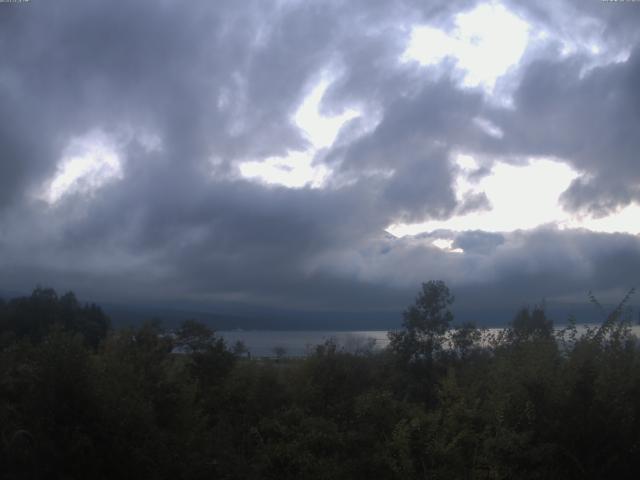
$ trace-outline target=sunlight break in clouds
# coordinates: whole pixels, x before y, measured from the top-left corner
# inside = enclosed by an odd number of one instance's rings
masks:
[[[348,121],[360,115],[357,111],[350,109],[346,110],[340,115],[328,117],[323,116],[319,113],[321,101],[324,94],[331,82],[325,79],[320,82],[303,101],[293,118],[297,126],[302,129],[311,145],[310,149],[302,152],[296,151],[290,152],[286,157],[271,157],[261,161],[251,161],[242,163],[239,167],[241,173],[244,177],[258,179],[267,183],[279,184],[291,188],[299,188],[309,185],[314,188],[318,188],[322,186],[329,172],[324,165],[313,165],[313,158],[321,149],[331,147],[341,127]]]
[[[420,26],[413,29],[408,47],[403,57],[405,61],[415,60],[424,65],[435,64],[448,57],[454,57],[458,67],[465,71],[463,86],[484,86],[488,91],[492,90],[498,78],[519,62],[527,46],[529,35],[529,25],[524,21],[500,4],[492,3],[481,5],[470,11],[458,14],[455,19],[455,27],[450,33],[428,26]]]
[[[453,239],[436,239],[431,243],[435,246],[446,252],[453,253],[464,253],[464,250],[460,248],[453,248]]]
[[[456,161],[462,172],[457,181],[456,189],[459,197],[468,192],[485,192],[491,204],[491,210],[475,212],[441,221],[432,221],[416,224],[399,224],[391,226],[386,230],[396,236],[410,235],[439,229],[464,230],[482,230],[496,232],[501,232],[533,228],[543,224],[559,221],[566,217],[559,204],[558,198],[578,174],[565,164],[544,159],[533,160],[526,166],[517,166],[496,162],[490,174],[475,184],[467,180],[467,175],[475,169],[475,162],[471,156],[461,154]]]
[[[110,181],[122,179],[122,170],[119,158],[112,143],[102,132],[93,132],[85,136],[77,138],[71,141],[58,167],[55,175],[48,183],[40,197],[50,204],[56,203],[65,195],[69,193],[91,193]]]
[[[471,155],[458,155],[456,162],[461,171],[456,183],[456,192],[459,199],[466,193],[474,193],[485,192],[491,205],[490,211],[480,211],[453,217],[449,219],[412,224],[393,224],[386,230],[397,237],[442,229],[461,231],[470,230],[481,230],[493,232],[508,232],[520,229],[532,229],[545,224],[556,224],[561,228],[585,228],[593,231],[610,233],[621,232],[640,234],[640,226],[632,227],[640,216],[640,206],[633,204],[609,216],[602,218],[579,217],[566,212],[560,204],[559,197],[579,174],[564,163],[550,159],[531,159],[528,165],[518,166],[499,162],[495,164],[490,174],[476,183],[470,182],[467,175],[477,169],[477,164]]]
[[[615,233],[619,232],[640,235],[640,222],[637,220],[640,219],[640,205],[634,203],[608,216],[599,218],[583,217],[571,217],[566,220],[559,222],[560,228],[585,228],[596,232]]]

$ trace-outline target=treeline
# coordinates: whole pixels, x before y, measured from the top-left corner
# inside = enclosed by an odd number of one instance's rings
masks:
[[[60,297],[52,290],[38,289],[31,296],[0,303],[0,476],[4,479],[414,479],[635,479],[640,471],[640,349],[622,303],[597,327],[581,333],[573,322],[557,333],[541,308],[523,308],[504,332],[492,336],[469,325],[452,327],[451,294],[443,282],[429,282],[423,285],[415,303],[404,312],[402,329],[390,334],[390,346],[383,351],[364,349],[350,354],[331,341],[316,347],[315,352],[304,359],[247,359],[239,345],[233,350],[204,325],[190,320],[173,332],[165,332],[157,322],[115,332],[98,306],[80,304],[71,293]]]

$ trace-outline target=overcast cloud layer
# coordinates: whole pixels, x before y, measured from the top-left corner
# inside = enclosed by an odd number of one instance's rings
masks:
[[[580,175],[560,197],[565,210],[599,217],[640,201],[640,39],[637,32],[640,5],[591,1],[537,2],[535,7],[503,3],[529,24],[530,41],[519,64],[497,80],[493,93],[481,86],[464,86],[454,58],[430,66],[402,60],[414,26],[427,25],[447,31],[454,28],[456,14],[474,8],[476,2],[370,1],[151,1],[119,2],[58,0],[53,2],[33,0],[27,4],[0,4],[0,282],[0,290],[26,290],[40,283],[77,291],[82,297],[126,301],[237,302],[286,308],[361,310],[403,308],[423,281],[442,278],[450,283],[460,302],[509,305],[546,299],[582,299],[588,290],[616,296],[640,280],[640,236],[630,233],[605,234],[546,225],[525,232],[429,232],[413,237],[395,238],[384,231],[392,223],[446,219],[465,212],[492,208],[484,194],[459,197],[454,186],[462,173],[453,159],[460,151],[475,157],[481,167],[468,180],[484,177],[495,162],[522,164],[529,157],[552,157],[571,166]],[[331,80],[319,106],[323,115],[339,115],[350,109],[360,114],[343,125],[332,147],[315,150],[314,167],[325,166],[328,175],[320,185],[291,188],[242,177],[240,164],[312,149],[311,141],[293,119],[302,102],[320,81]],[[118,158],[47,201],[46,192],[68,159],[92,151]],[[454,241],[447,251],[432,245],[440,237]]]

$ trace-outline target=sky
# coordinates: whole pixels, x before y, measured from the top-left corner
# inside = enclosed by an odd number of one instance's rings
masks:
[[[462,307],[509,310],[528,303],[584,301],[588,291],[613,302],[640,281],[640,3],[591,0],[536,1],[290,0],[205,1],[141,0],[114,3],[95,0],[32,1],[0,5],[0,291],[28,291],[37,284],[76,292],[81,298],[134,303],[173,302],[213,311],[221,304],[312,311],[399,312],[413,300],[422,282],[437,278],[447,282]]]

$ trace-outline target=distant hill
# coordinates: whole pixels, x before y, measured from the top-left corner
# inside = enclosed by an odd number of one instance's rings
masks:
[[[310,311],[267,308],[238,304],[203,305],[198,304],[161,302],[141,304],[127,304],[80,298],[81,301],[94,302],[101,306],[115,327],[139,325],[149,319],[159,319],[166,328],[174,328],[186,319],[196,319],[216,330],[328,330],[339,331],[362,330],[392,330],[400,328],[402,320],[402,309],[370,312],[362,311]],[[512,320],[518,310],[518,306],[464,307],[458,304],[453,304],[454,324],[473,322],[480,327],[502,327]],[[546,309],[548,316],[557,325],[565,325],[572,314],[579,323],[600,323],[604,317],[589,301],[577,303],[561,303],[547,302]],[[0,298],[6,299],[27,295],[29,293],[4,290],[0,290]],[[633,307],[635,321],[640,320],[639,309],[637,305]],[[607,311],[613,309],[615,305],[604,305]]]
[[[152,318],[161,320],[166,328],[173,328],[186,319],[200,320],[216,330],[344,330],[392,330],[400,328],[402,317],[402,311],[351,312],[339,311],[304,311],[265,309],[243,306],[221,306],[217,311],[214,305],[209,312],[195,308],[151,305],[137,306],[102,303],[103,309],[111,318],[114,326],[135,325]],[[480,327],[502,327],[511,321],[517,312],[517,307],[501,307],[478,309],[463,309],[454,307],[454,324],[473,322]],[[600,323],[603,319],[602,314],[589,302],[571,304],[547,303],[546,312],[556,325],[566,324],[570,316],[574,316],[578,323]],[[638,306],[634,310],[634,322],[638,319]],[[613,309],[614,305],[604,305],[607,311]]]
[[[239,313],[232,313],[225,311],[228,307],[221,308],[221,312],[153,305],[129,305],[101,303],[104,310],[111,319],[114,326],[136,325],[150,319],[157,319],[162,321],[166,328],[173,328],[186,319],[194,319],[205,323],[216,330],[233,330],[237,329],[250,330],[382,330],[399,328],[401,316],[399,312],[323,312],[272,310],[254,311],[249,307],[238,307]]]

